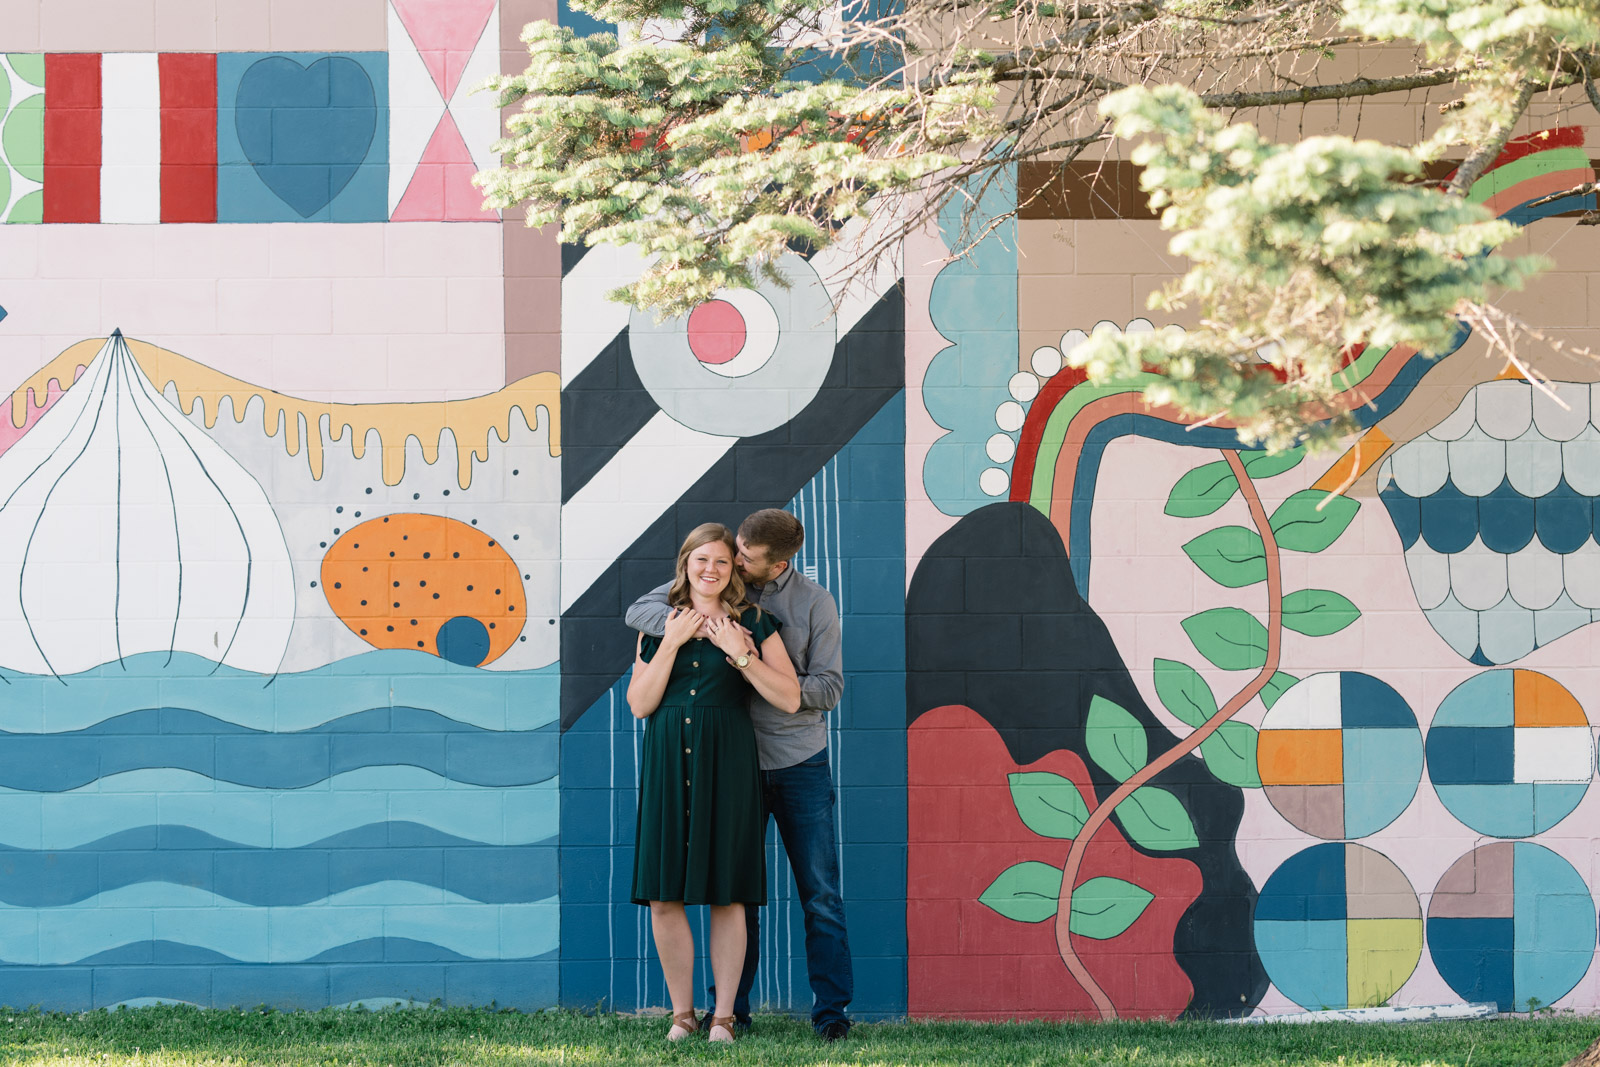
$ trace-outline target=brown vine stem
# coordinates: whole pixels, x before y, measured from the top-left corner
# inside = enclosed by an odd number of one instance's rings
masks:
[[[1128,778],[1093,810],[1072,844],[1065,863],[1055,922],[1055,933],[1059,953],[1070,974],[1088,994],[1103,1020],[1117,1019],[1116,1008],[1104,990],[1092,976],[1072,945],[1070,931],[1071,899],[1088,845],[1119,804],[1185,755],[1195,751],[1202,742],[1247,705],[1277,672],[1281,656],[1283,588],[1281,558],[1265,507],[1236,450],[1223,450],[1223,455],[1236,478],[1264,548],[1267,574],[1268,614],[1268,644],[1265,661],[1257,675],[1202,725]]]

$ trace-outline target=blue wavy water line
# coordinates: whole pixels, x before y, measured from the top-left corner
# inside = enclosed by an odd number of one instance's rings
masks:
[[[367,710],[398,707],[430,709],[454,720],[486,730],[534,731],[559,717],[559,664],[526,671],[496,671],[458,665],[431,654],[401,650],[375,650],[295,674],[264,675],[219,665],[188,653],[144,653],[79,674],[61,677],[0,672],[9,684],[0,687],[0,729],[15,733],[56,733],[82,730],[135,710],[170,707],[194,710],[235,725],[263,731],[292,732],[309,730]]]
[[[533,844],[489,847],[450,838],[450,845],[434,843],[393,844],[389,838],[395,824],[373,824],[314,845],[286,849],[229,847],[212,836],[188,829],[159,836],[149,833],[151,847],[140,849],[133,832],[107,839],[105,844],[64,851],[12,850],[0,851],[0,905],[46,908],[75,904],[105,891],[145,882],[170,883],[198,888],[234,902],[259,906],[302,905],[375,882],[406,881],[428,886],[480,903],[523,903],[553,896],[558,892],[555,835]]]
[[[174,708],[151,708],[127,712],[78,731],[47,734],[0,732],[0,788],[56,792],[74,789],[108,775],[145,768],[173,768],[196,772],[221,782],[265,789],[297,789],[359,767],[406,765],[427,769],[451,781],[484,786],[520,786],[548,780],[557,773],[558,726],[554,721],[531,731],[491,731],[454,720],[431,710],[397,707],[364,710],[303,731],[273,733],[236,725],[206,713]]]
[[[77,848],[111,835],[147,826],[193,828],[255,847],[295,848],[376,822],[413,822],[487,845],[523,845],[547,839],[559,822],[558,779],[526,786],[488,787],[456,784],[419,767],[388,765],[345,771],[313,786],[295,790],[265,790],[222,784],[190,771],[162,768],[121,772],[79,789],[54,794],[0,789],[0,842],[14,848],[56,850]]]
[[[222,901],[203,889],[166,883],[140,883],[102,892],[75,905],[53,908],[0,907],[0,959],[7,963],[68,965],[110,948],[157,939],[193,945],[242,961],[269,963],[302,962],[354,941],[395,936],[437,945],[471,959],[529,958],[557,948],[559,936],[559,901],[554,897],[514,904],[488,904],[468,901],[430,886],[401,881],[384,881],[342,891],[307,905],[257,907]]]

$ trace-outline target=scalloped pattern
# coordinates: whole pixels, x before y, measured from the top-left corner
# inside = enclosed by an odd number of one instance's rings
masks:
[[[1436,631],[1459,655],[1484,667],[1510,663],[1600,617],[1600,429],[1594,420],[1600,401],[1600,384],[1551,382],[1553,397],[1521,380],[1496,380],[1475,386],[1448,417],[1386,458],[1378,472],[1379,495],[1401,541],[1417,601]]]

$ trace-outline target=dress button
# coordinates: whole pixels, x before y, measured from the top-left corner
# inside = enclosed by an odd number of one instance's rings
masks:
[[[687,717],[683,720],[685,724],[692,724],[692,719]]]
[[[693,696],[696,695],[697,691],[698,690],[692,689],[689,691],[689,695]]]
[[[685,783],[686,786],[692,786],[692,784],[691,780],[686,780]]]
[[[692,749],[688,747],[687,746],[684,750],[685,754],[689,754],[692,753]]]
[[[693,661],[691,666],[698,668],[700,664],[699,663],[698,661]]]

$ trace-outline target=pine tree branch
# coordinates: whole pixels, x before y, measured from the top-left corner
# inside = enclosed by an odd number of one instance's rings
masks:
[[[1488,138],[1474,149],[1463,162],[1446,188],[1445,194],[1464,197],[1477,179],[1499,155],[1515,130],[1515,125],[1527,108],[1536,90],[1535,83],[1525,81],[1519,91],[1510,113],[1492,129]]]
[[[1344,82],[1286,90],[1222,93],[1202,95],[1200,99],[1208,108],[1241,109],[1301,104],[1325,100],[1365,97],[1449,84],[1460,76],[1460,72],[1452,69],[1441,69],[1381,79],[1359,78]]]

